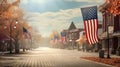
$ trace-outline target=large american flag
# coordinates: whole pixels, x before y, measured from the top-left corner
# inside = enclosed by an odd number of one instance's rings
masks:
[[[91,7],[81,8],[82,15],[83,17],[85,30],[88,43],[91,44],[97,43],[98,41],[98,23],[97,10],[97,6],[93,6]]]

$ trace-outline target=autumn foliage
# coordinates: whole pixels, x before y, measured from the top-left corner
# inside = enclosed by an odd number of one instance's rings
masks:
[[[119,15],[120,13],[120,0],[107,0],[108,5],[109,3],[109,9],[108,7],[107,11],[113,14],[115,15],[113,16]]]
[[[19,6],[20,0],[16,0],[15,2],[9,3],[9,1],[7,0],[1,0],[1,2],[0,9],[1,7],[0,14],[0,22],[1,20],[0,25],[0,30],[4,32],[2,33],[4,33],[9,36],[10,35],[9,31],[10,33],[10,29],[11,27],[12,34],[12,38],[13,38],[17,37],[14,35],[18,35],[19,40],[22,36],[23,35],[22,30],[23,26],[27,27],[25,28],[30,28],[30,25],[23,20],[23,11]]]
[[[11,37],[15,46],[17,43],[18,45],[18,41],[24,39],[23,34],[24,36],[23,31],[23,27],[25,27],[27,29],[31,29],[32,28],[23,18],[23,14],[24,16],[23,11],[20,7],[19,4],[20,4],[20,0],[16,0],[12,2],[9,1],[11,0],[0,0],[0,32],[1,30],[0,34],[1,33],[8,37],[8,42]],[[0,35],[0,36],[4,36],[2,35]],[[3,40],[2,38],[1,40]],[[5,39],[4,41],[6,41]]]
[[[117,67],[120,67],[120,58],[111,58],[109,59],[105,58],[93,57],[82,57],[80,58],[84,59],[96,62],[107,64]]]

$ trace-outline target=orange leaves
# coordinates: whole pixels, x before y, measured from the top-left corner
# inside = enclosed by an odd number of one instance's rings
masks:
[[[15,6],[11,6],[8,10],[2,13],[3,18],[11,19],[12,18],[18,18],[22,17],[22,11],[19,7]]]
[[[1,10],[0,8],[0,16],[1,14],[0,19],[1,22],[0,23],[1,24],[3,25],[0,25],[0,31],[4,31],[5,34],[9,36],[10,34],[10,28],[12,32],[13,33],[11,33],[13,38],[14,38],[18,37],[19,39],[22,38],[23,32],[22,34],[23,30],[22,31],[23,27],[27,27],[25,28],[30,29],[32,28],[28,23],[27,24],[23,18],[23,12],[21,8],[19,6],[20,0],[16,0],[13,2],[9,3],[9,1],[8,0],[4,1],[6,0],[1,0],[5,2],[3,3],[1,3],[0,6]],[[16,23],[17,22],[19,23]]]
[[[20,0],[18,0],[12,3],[8,3],[8,1],[7,0],[5,1],[3,0],[3,4],[2,2],[0,5],[1,10],[0,8],[0,14],[3,14],[1,15],[2,17],[0,18],[5,18],[9,19],[14,18],[18,18],[22,17],[23,13],[22,15],[22,10],[20,9],[18,4],[20,3]]]
[[[120,0],[108,0],[111,2],[108,2],[110,6],[108,6],[110,7],[106,10],[111,13],[115,16],[120,14]]]
[[[93,57],[81,57],[81,58],[93,61],[103,63],[111,65],[118,67],[120,67],[120,58],[111,58],[109,59],[105,58]]]
[[[3,12],[2,14],[2,18],[7,18],[8,19],[12,14],[7,12]]]
[[[3,0],[4,3],[1,3],[0,6],[1,9],[0,12],[1,15],[0,20],[1,21],[0,24],[2,24],[0,27],[0,31],[4,31],[5,34],[9,36],[10,34],[10,28],[11,30],[12,34],[11,32],[13,38],[15,38],[15,37],[17,34],[19,38],[22,34],[22,23],[21,25],[22,22],[20,21],[23,21],[22,18],[23,17],[22,10],[19,6],[19,0],[16,1],[12,3],[9,3],[8,0],[5,1]],[[19,23],[16,23],[17,22]]]

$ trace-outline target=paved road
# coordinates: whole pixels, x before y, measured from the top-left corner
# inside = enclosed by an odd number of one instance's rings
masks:
[[[43,47],[41,47],[39,48],[31,51],[30,50],[28,54],[20,54],[16,55],[4,56],[5,57],[1,56],[0,59],[0,67],[110,67],[112,66],[97,63],[85,60],[80,58],[80,57],[87,56],[97,56],[97,54],[93,53],[87,53],[75,50],[72,50],[58,49]]]

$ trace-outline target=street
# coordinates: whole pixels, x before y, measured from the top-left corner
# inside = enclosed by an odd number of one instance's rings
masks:
[[[117,66],[115,67],[120,67],[120,0],[46,0],[0,0],[0,67],[112,67]]]
[[[79,57],[90,56],[99,56],[95,53],[89,52],[90,53],[75,50],[61,49],[52,48],[46,47],[40,47],[36,49],[31,50],[33,51],[28,51],[28,53],[24,54],[17,54],[2,56],[0,58],[0,67],[110,67],[112,66],[107,65],[94,62],[82,59]]]

